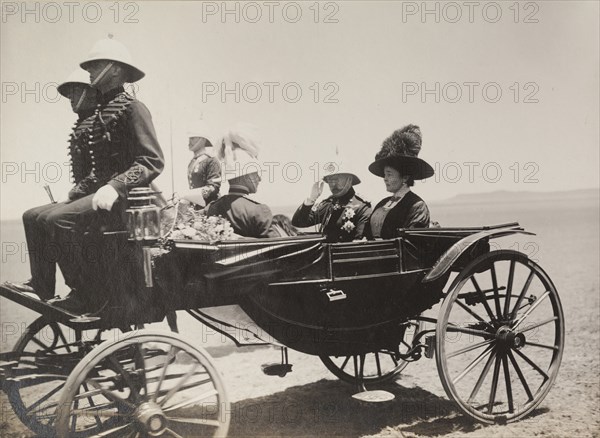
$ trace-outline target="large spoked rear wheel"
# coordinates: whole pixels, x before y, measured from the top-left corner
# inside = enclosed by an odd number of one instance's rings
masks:
[[[402,372],[410,362],[401,359],[397,359],[394,352],[386,350],[378,350],[380,351],[360,355],[338,356],[320,356],[321,360],[328,370],[341,380],[353,384],[369,384],[386,382],[392,379]],[[412,341],[423,328],[423,322],[411,321],[407,325],[404,335],[404,339],[399,347],[400,353],[406,353],[412,346]]]
[[[114,437],[183,437],[226,436],[230,419],[230,408],[223,384],[208,354],[175,334],[147,330],[125,334],[121,340],[104,343],[89,353],[73,371],[67,381],[61,398],[56,425],[57,436],[63,437],[93,429],[91,436]]]
[[[7,376],[4,382],[4,389],[15,413],[24,424],[40,436],[53,436],[56,411],[62,390],[70,372],[93,346],[99,343],[100,332],[96,330],[81,332],[54,322],[49,322],[41,316],[27,327],[13,349],[17,364],[7,371]]]
[[[483,255],[468,265],[455,279],[441,307],[436,330],[436,358],[439,375],[448,396],[455,400],[464,413],[484,423],[506,423],[515,421],[525,416],[541,403],[556,379],[564,348],[564,317],[557,291],[547,274],[535,263],[518,251],[500,250]]]

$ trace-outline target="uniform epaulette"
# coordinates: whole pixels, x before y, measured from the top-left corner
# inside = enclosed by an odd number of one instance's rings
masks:
[[[255,204],[261,204],[261,203],[248,197],[243,195],[244,196],[240,196],[247,200]]]
[[[360,201],[364,203],[369,207],[371,207],[371,205],[370,201],[365,200],[356,194],[354,196]]]

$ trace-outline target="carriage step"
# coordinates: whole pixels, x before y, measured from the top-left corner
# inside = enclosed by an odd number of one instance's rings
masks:
[[[261,366],[262,371],[265,375],[274,376],[284,377],[288,373],[292,371],[292,364],[271,363],[273,364],[265,364]]]
[[[356,394],[352,395],[353,398],[363,402],[370,403],[380,403],[389,401],[394,400],[395,396],[391,393],[387,391],[379,390],[374,390],[370,391],[362,391]]]

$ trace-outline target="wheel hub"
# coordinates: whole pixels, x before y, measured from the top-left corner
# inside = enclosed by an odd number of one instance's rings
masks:
[[[525,335],[521,333],[514,332],[510,327],[504,326],[500,327],[496,333],[496,339],[498,343],[498,347],[502,350],[517,349],[521,349],[525,345],[526,341]]]
[[[145,432],[151,436],[159,436],[164,432],[167,423],[166,418],[160,406],[153,402],[144,402],[136,410],[136,419]]]

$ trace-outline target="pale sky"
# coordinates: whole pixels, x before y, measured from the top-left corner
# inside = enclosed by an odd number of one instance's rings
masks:
[[[428,2],[429,13],[422,16],[422,2],[279,2],[227,3],[232,13],[222,16],[222,2],[115,2],[77,3],[71,9],[61,1],[50,7],[43,3],[3,2],[1,40],[1,152],[2,170],[1,219],[19,217],[25,209],[48,202],[42,186],[48,182],[58,200],[64,199],[71,185],[66,165],[67,138],[75,118],[66,99],[57,99],[53,83],[61,83],[86,55],[96,41],[111,33],[129,48],[137,66],[147,73],[137,85],[137,97],[149,107],[168,164],[157,182],[166,195],[170,195],[172,168],[177,191],[186,188],[186,167],[191,156],[187,148],[186,131],[190,121],[202,116],[218,132],[239,122],[250,122],[260,127],[262,148],[259,159],[268,163],[256,199],[273,206],[299,204],[309,193],[317,165],[330,161],[337,147],[344,167],[354,170],[364,182],[355,189],[374,203],[387,195],[382,181],[367,170],[385,137],[410,122],[421,126],[424,144],[420,156],[436,168],[437,176],[416,185],[413,190],[429,202],[460,194],[501,190],[552,191],[599,187],[599,3],[595,1],[518,2],[478,2],[471,12],[463,3]]]

